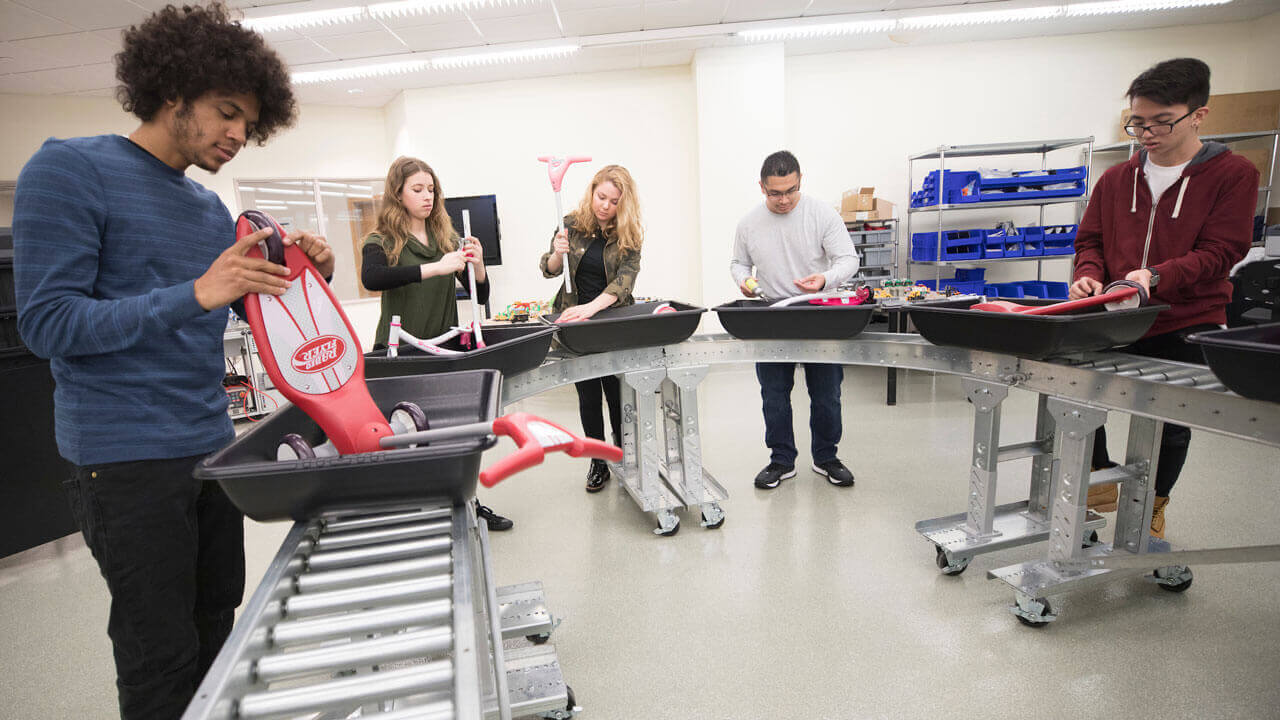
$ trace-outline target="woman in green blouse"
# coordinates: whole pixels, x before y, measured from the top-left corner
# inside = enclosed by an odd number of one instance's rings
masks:
[[[617,165],[608,165],[597,172],[578,207],[564,218],[565,230],[554,235],[550,250],[541,257],[540,266],[545,278],[559,277],[567,254],[573,292],[566,293],[563,286],[556,295],[554,308],[561,312],[558,323],[589,319],[603,309],[634,304],[632,292],[639,269],[643,230],[634,181],[626,169]],[[602,395],[608,404],[614,444],[620,444],[621,394],[617,376],[590,379],[576,383],[580,415],[585,436],[605,440],[602,411]],[[609,470],[603,460],[592,460],[586,483],[586,492],[599,492],[609,478]]]
[[[375,229],[363,239],[361,281],[368,290],[381,292],[381,312],[373,349],[385,348],[388,342],[390,319],[399,314],[402,329],[418,338],[427,339],[440,335],[458,324],[455,279],[466,282],[466,268],[469,263],[475,270],[477,302],[484,303],[490,291],[479,242],[472,237],[465,248],[459,248],[459,236],[454,230],[446,211],[439,181],[433,169],[420,159],[402,156],[393,162],[386,178],[384,198],[378,213]],[[478,504],[478,513],[491,530],[508,530],[514,525],[511,521]]]

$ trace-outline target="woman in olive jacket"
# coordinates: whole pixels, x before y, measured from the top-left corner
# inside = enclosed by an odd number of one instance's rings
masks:
[[[567,252],[572,293],[561,287],[555,298],[554,307],[560,314],[559,323],[587,320],[603,309],[634,304],[632,293],[639,268],[643,232],[635,184],[627,169],[617,165],[608,165],[596,173],[578,207],[564,218],[565,228],[553,237],[550,250],[541,257],[540,266],[545,278],[560,277]],[[576,382],[583,432],[589,437],[604,441],[602,397],[608,402],[614,444],[619,444],[621,432],[621,396],[619,382],[615,375]],[[609,471],[603,460],[592,460],[586,483],[587,492],[599,492],[609,478]]]

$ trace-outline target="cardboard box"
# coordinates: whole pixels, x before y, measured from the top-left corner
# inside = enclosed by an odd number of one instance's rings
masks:
[[[845,223],[860,221],[885,220],[892,219],[894,215],[894,204],[884,199],[874,197],[869,210],[841,210],[841,218]]]
[[[1208,104],[1210,110],[1200,127],[1200,135],[1214,135],[1280,129],[1280,90],[1211,95]],[[1116,137],[1117,141],[1126,141],[1130,139],[1122,127],[1129,122],[1130,110],[1126,108],[1122,111]]]
[[[864,187],[857,190],[848,190],[843,193],[840,209],[842,213],[851,212],[858,212],[875,211],[874,187]]]

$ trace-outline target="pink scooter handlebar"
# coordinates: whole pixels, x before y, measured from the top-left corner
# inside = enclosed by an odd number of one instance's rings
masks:
[[[620,448],[595,439],[579,437],[562,427],[536,416],[521,412],[499,417],[493,423],[494,434],[510,436],[520,449],[479,473],[479,482],[486,487],[492,487],[505,478],[542,462],[547,452],[562,451],[573,457],[590,457],[618,462],[622,460],[623,452]]]
[[[566,158],[555,157],[550,155],[537,157],[539,161],[548,163],[548,174],[553,190],[558,193],[561,189],[562,181],[565,173],[572,164],[582,162],[590,162],[592,158],[588,156],[570,156]]]

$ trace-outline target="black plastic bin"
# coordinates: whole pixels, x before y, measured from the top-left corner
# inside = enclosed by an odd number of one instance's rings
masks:
[[[1280,402],[1280,323],[1269,324],[1203,332],[1188,336],[1187,340],[1200,345],[1207,363],[1217,377],[1231,390],[1244,397],[1273,402]]]
[[[705,308],[671,300],[670,305],[677,311],[654,314],[654,309],[662,303],[652,302],[601,311],[588,320],[557,326],[556,340],[566,349],[577,354],[583,354],[658,346],[683,342],[695,332]],[[542,317],[545,322],[553,323],[559,318],[558,314]]]
[[[466,350],[458,338],[453,338],[441,347],[466,352],[462,355],[433,355],[401,343],[397,358],[387,358],[385,350],[373,351],[365,354],[366,376],[370,378],[394,377],[478,369],[494,369],[508,376],[532,370],[542,363],[550,347],[556,329],[536,322],[505,326],[486,326],[483,331],[486,348]]]
[[[922,336],[934,344],[1009,354],[1029,359],[1040,359],[1074,353],[1103,350],[1129,344],[1141,338],[1149,329],[1159,313],[1169,306],[1161,305],[1111,311],[1096,306],[1076,313],[1060,315],[1026,315],[1021,313],[995,312],[967,309],[981,300],[971,298],[962,308],[924,307],[910,308],[910,317]],[[1018,301],[1026,305],[1049,305],[1061,301],[1028,299]]]
[[[279,441],[286,433],[298,433],[314,446],[324,441],[319,426],[294,405],[286,405],[234,440],[231,445],[201,461],[194,472],[196,479],[218,481],[237,508],[258,522],[283,519],[308,520],[327,510],[366,511],[402,507],[420,502],[446,500],[461,504],[474,495],[482,452],[496,444],[494,436],[444,442],[427,446],[335,457],[290,461],[275,461]],[[493,369],[368,380],[367,386],[378,408],[388,415],[399,401],[415,402],[425,411],[431,429],[494,420],[499,408],[501,375]]]
[[[872,302],[859,305],[815,305],[806,303],[775,307],[769,301],[741,299],[715,307],[723,328],[735,338],[746,340],[835,340],[852,338],[864,330],[877,307]]]

